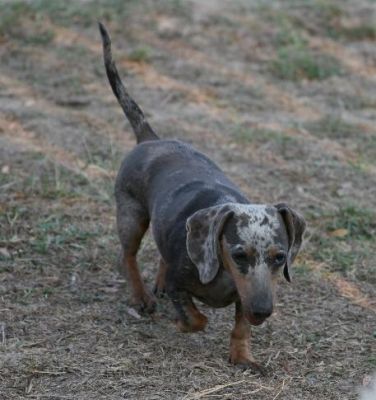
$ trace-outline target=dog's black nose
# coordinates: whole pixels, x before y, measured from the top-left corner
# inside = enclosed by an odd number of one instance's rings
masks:
[[[263,309],[258,309],[253,311],[253,316],[257,319],[264,319],[268,318],[271,315],[273,310],[270,308],[267,308]]]
[[[273,300],[271,291],[265,290],[261,293],[255,293],[253,297],[251,297],[249,304],[249,309],[251,313],[255,319],[261,321],[267,318],[272,314],[273,310]]]

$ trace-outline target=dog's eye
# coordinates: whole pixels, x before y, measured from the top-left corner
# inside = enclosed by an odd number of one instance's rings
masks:
[[[237,250],[231,254],[235,262],[239,264],[239,263],[243,263],[248,261],[248,257],[247,253],[246,253],[242,250]]]
[[[275,255],[274,260],[275,265],[280,266],[284,264],[285,264],[286,260],[286,254],[284,252],[280,252]]]

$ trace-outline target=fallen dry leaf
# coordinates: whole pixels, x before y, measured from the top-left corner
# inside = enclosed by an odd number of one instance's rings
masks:
[[[347,229],[341,228],[330,232],[329,235],[329,236],[333,237],[337,237],[341,238],[347,236],[349,234],[349,230]]]
[[[133,308],[131,307],[127,307],[126,310],[127,313],[133,317],[137,319],[141,319],[141,317],[139,313]]]
[[[9,174],[10,170],[10,169],[9,165],[3,165],[1,169],[1,173],[4,174]]]
[[[0,255],[6,258],[11,258],[11,255],[7,248],[2,248],[4,247],[0,248]]]

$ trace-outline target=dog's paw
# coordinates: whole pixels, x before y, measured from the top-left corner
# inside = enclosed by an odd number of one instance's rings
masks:
[[[191,316],[189,317],[187,321],[183,321],[180,319],[176,319],[175,324],[176,322],[176,327],[179,332],[186,333],[190,333],[202,331],[204,330],[207,324],[208,320],[206,316],[200,313],[198,313]]]
[[[237,367],[243,370],[251,369],[252,370],[257,373],[258,373],[263,376],[267,376],[268,374],[268,369],[264,367],[258,363],[248,358],[244,357],[235,358],[230,356],[229,361],[229,362],[233,364]]]
[[[155,296],[151,294],[146,292],[137,296],[133,296],[130,301],[130,304],[140,313],[144,313],[151,314],[155,312],[156,308],[156,301]]]

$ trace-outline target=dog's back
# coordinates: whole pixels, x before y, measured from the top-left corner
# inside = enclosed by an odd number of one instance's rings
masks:
[[[172,235],[181,233],[185,234],[185,220],[196,211],[206,207],[229,202],[248,203],[247,199],[240,193],[238,188],[228,179],[220,168],[206,156],[189,145],[177,140],[152,140],[138,144],[124,159],[116,180],[115,193],[117,202],[123,202],[124,192],[132,196],[142,205],[152,222],[154,235],[161,253],[167,253],[171,254],[170,249],[163,249],[169,244],[162,241]]]

